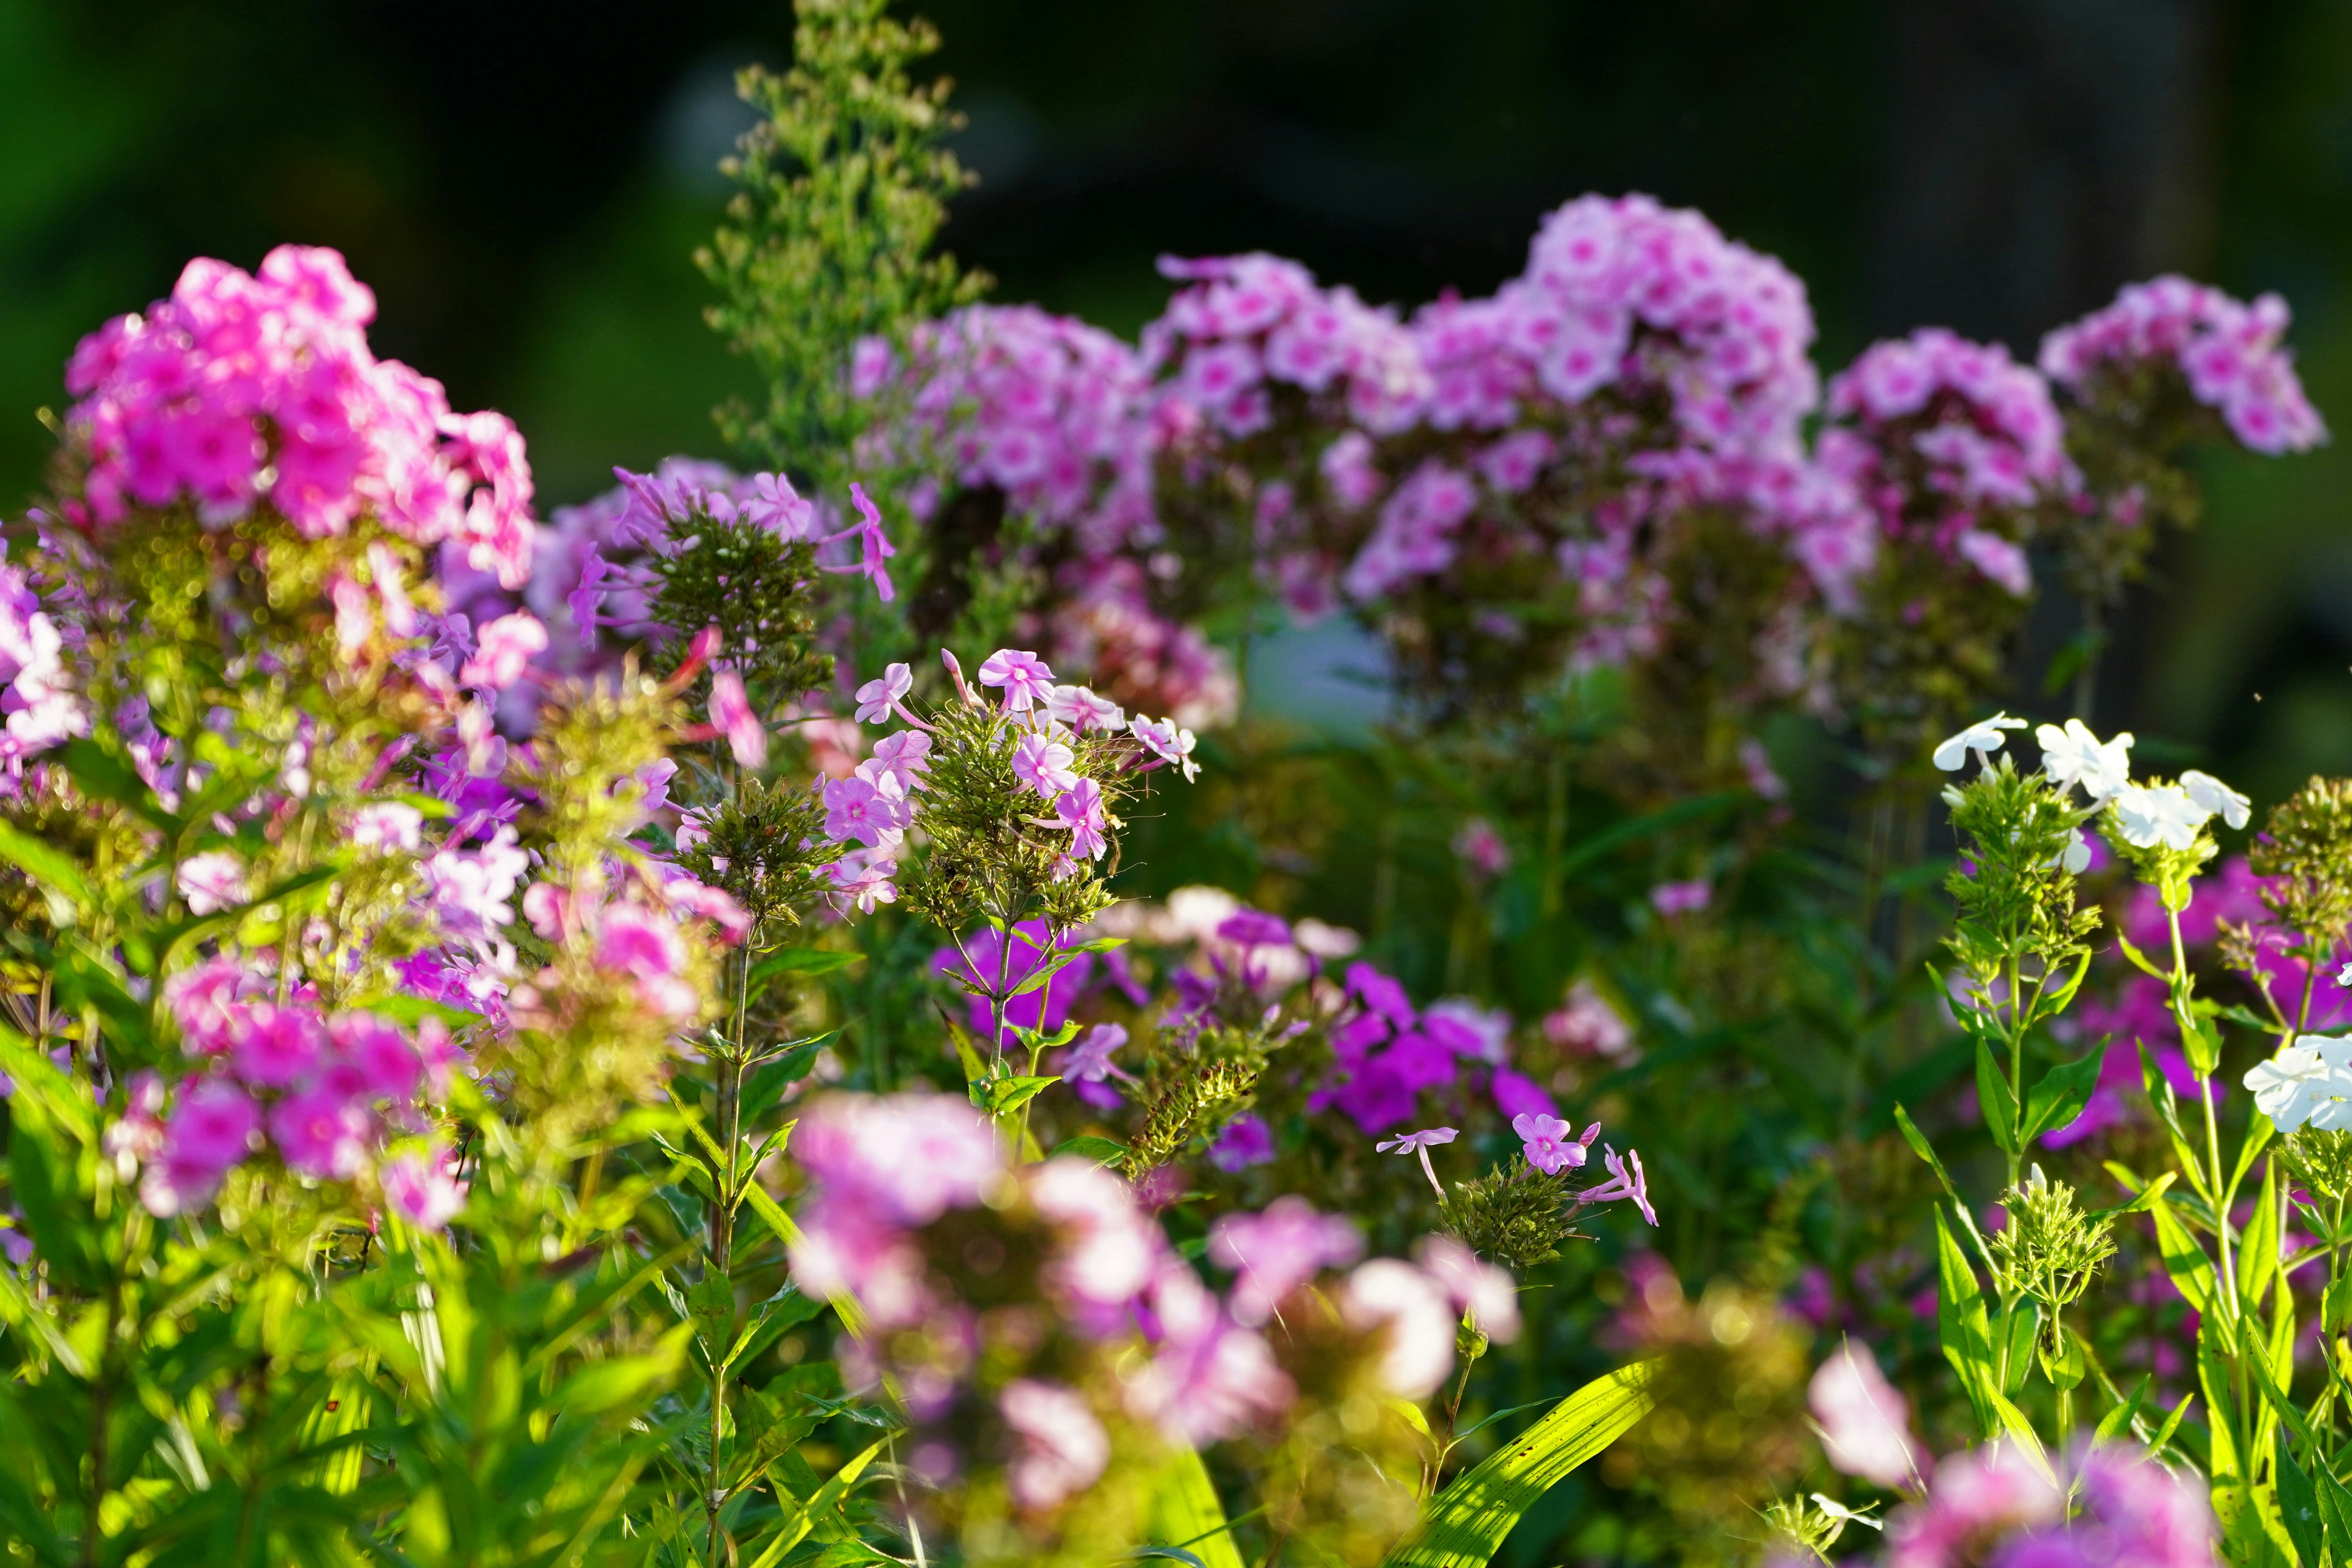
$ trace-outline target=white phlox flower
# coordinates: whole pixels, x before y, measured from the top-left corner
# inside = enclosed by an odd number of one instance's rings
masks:
[[[2177,784],[2159,785],[2127,785],[2109,799],[2123,837],[2136,847],[2151,848],[2160,845],[2178,851],[2190,849],[2211,812],[2193,800],[2188,791]]]
[[[2269,1117],[2279,1132],[2286,1134],[2306,1125],[2324,1131],[2352,1131],[2352,1038],[2305,1034],[2272,1059],[2248,1069],[2242,1083],[2254,1096],[2257,1108]]]
[[[2194,802],[2209,813],[2221,816],[2231,829],[2243,828],[2250,818],[2250,799],[2212,776],[2197,770],[2189,770],[2180,775],[2179,784]]]
[[[1972,724],[1940,742],[1932,752],[1935,766],[1946,772],[1957,771],[1964,765],[1968,753],[1974,752],[1982,764],[1989,765],[1990,753],[2001,748],[2005,742],[2004,731],[2025,728],[2026,721],[2011,717],[2005,711]]]
[[[2043,752],[2042,766],[2049,780],[2063,791],[2079,784],[2095,804],[2105,801],[2128,785],[2129,749],[2135,739],[2129,731],[2118,732],[2112,740],[2102,742],[2079,718],[2070,718],[2063,728],[2044,723],[2034,731]]]
[[[2080,875],[2089,868],[2092,858],[2091,847],[2081,828],[2071,829],[2069,842],[2054,858],[2054,863],[2069,874]]]

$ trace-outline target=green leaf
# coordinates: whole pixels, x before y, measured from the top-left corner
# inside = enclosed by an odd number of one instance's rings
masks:
[[[2010,1087],[1986,1040],[1980,1035],[1977,1039],[1977,1080],[1979,1100],[1988,1128],[1997,1146],[2012,1154],[2020,1150]]]
[[[154,795],[130,763],[87,738],[74,738],[48,754],[61,763],[83,795],[120,805],[167,834],[176,834],[183,826],[181,820],[163,811]]]
[[[2169,986],[2171,978],[2168,971],[2158,968],[2119,931],[2115,933],[2118,949],[2129,962],[2147,974]]]
[[[2033,1363],[2040,1326],[2039,1309],[2032,1300],[2023,1298],[2002,1311],[1990,1342],[1996,1353],[2000,1389],[2003,1394],[2012,1395],[2023,1389]]]
[[[2185,1394],[2150,1440],[2148,1449],[2151,1454],[2159,1454],[2173,1439],[2196,1396],[2194,1392]]]
[[[744,1123],[751,1122],[772,1107],[792,1085],[806,1078],[814,1067],[825,1038],[796,1046],[760,1063],[745,1078],[740,1101],[740,1113]]]
[[[1150,1501],[1150,1533],[1165,1539],[1171,1545],[1139,1548],[1139,1554],[1176,1555],[1207,1568],[1244,1568],[1242,1557],[1231,1535],[1228,1519],[1198,1451],[1187,1446],[1176,1449],[1161,1470]]]
[[[406,994],[391,994],[356,1001],[351,1005],[354,1010],[370,1012],[412,1028],[427,1017],[435,1018],[454,1029],[467,1028],[485,1022],[481,1015],[463,1011],[439,1002]]]
[[[1066,1140],[1051,1152],[1053,1156],[1070,1155],[1088,1160],[1099,1165],[1114,1164],[1125,1159],[1129,1152],[1127,1145],[1108,1138],[1091,1135],[1082,1135]]]
[[[1990,1397],[1998,1393],[1985,1303],[1978,1282],[1940,1208],[1936,1211],[1938,1247],[1938,1333],[1943,1352],[1958,1374],[1978,1417],[1981,1436],[1993,1436],[1998,1420]]]
[[[1894,1117],[1904,1139],[1916,1154],[1931,1168],[1948,1196],[1956,1203],[1959,1201],[1959,1194],[1930,1143],[1916,1127],[1903,1106],[1898,1102],[1894,1109]]]
[[[2280,1259],[2280,1229],[2276,1198],[2277,1182],[2265,1179],[2253,1212],[2241,1236],[2238,1256],[2238,1285],[2242,1296],[2247,1302],[2258,1302],[2277,1269]]]
[[[727,1354],[723,1365],[730,1368],[740,1362],[758,1356],[785,1332],[823,1314],[829,1303],[805,1295],[788,1281],[772,1297],[761,1303]]]
[[[2080,1385],[2086,1374],[2084,1348],[2078,1337],[2061,1323],[2055,1328],[2061,1342],[2055,1356],[2043,1349],[2037,1352],[2043,1375],[2056,1388],[2070,1391]]]
[[[2118,1405],[2099,1422],[2095,1434],[2095,1443],[2113,1442],[2128,1429],[2142,1407],[2152,1386],[2152,1374],[2146,1374],[2127,1399]]]
[[[1486,1568],[1523,1514],[1560,1479],[1610,1446],[1651,1410],[1654,1401],[1648,1388],[1658,1363],[1654,1361],[1632,1364],[1589,1384],[1568,1397],[1528,1430],[1458,1479],[1433,1500],[1417,1527],[1383,1559],[1383,1568]]]
[[[2034,1086],[2028,1100],[2026,1127],[2021,1143],[2029,1144],[2042,1132],[2069,1126],[2083,1112],[2096,1087],[2105,1052],[2096,1048],[2077,1061],[2060,1064],[2050,1068]]]
[[[786,973],[814,976],[831,973],[861,961],[865,955],[854,951],[795,948],[784,948],[766,953],[754,962],[748,979],[756,986]]]
[[[2173,1212],[2168,1202],[2160,1200],[2149,1208],[2158,1234],[2159,1253],[2170,1278],[2192,1308],[2209,1320],[2212,1317],[2216,1286],[2213,1268],[2197,1242]]]
[[[1013,1076],[982,1080],[971,1086],[973,1102],[994,1116],[1003,1116],[1017,1110],[1048,1087],[1062,1080],[1058,1076]]]
[[[4,821],[0,821],[0,859],[12,863],[42,886],[76,905],[90,902],[89,887],[71,857],[45,840],[26,833]]]

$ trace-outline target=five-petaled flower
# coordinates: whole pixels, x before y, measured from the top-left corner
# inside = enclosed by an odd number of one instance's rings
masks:
[[[1016,744],[1012,761],[1013,771],[1023,785],[1050,801],[1078,783],[1078,776],[1073,770],[1074,754],[1070,747],[1044,734],[1032,733],[1023,736]]]
[[[2322,1131],[2352,1131],[2352,1038],[2305,1034],[2270,1060],[2257,1064],[2245,1074],[2242,1083],[2254,1094],[2256,1106],[2283,1134],[2308,1125]]]
[[[2196,802],[2179,784],[2126,785],[2107,802],[2121,835],[2126,842],[2144,850],[2160,846],[2176,850],[2189,850],[2212,812]]]
[[[1580,1203],[1592,1204],[1625,1199],[1632,1201],[1654,1228],[1659,1222],[1647,1195],[1646,1178],[1638,1152],[1631,1150],[1622,1161],[1612,1147],[1604,1145],[1604,1163],[1610,1173],[1611,1180],[1578,1194]]]
[[[1098,786],[1090,779],[1079,778],[1054,802],[1058,820],[1054,826],[1072,832],[1069,854],[1073,858],[1081,855],[1099,860],[1107,850],[1107,824]]]
[[[2119,732],[2111,740],[2103,742],[2077,718],[2069,718],[2063,729],[2044,723],[2034,731],[2043,752],[2042,767],[2049,781],[2063,791],[2079,784],[2095,805],[2105,801],[2128,785],[2129,750],[2135,739],[2129,731]]]
[[[1525,1156],[1530,1165],[1549,1174],[1583,1166],[1589,1158],[1589,1149],[1601,1131],[1600,1122],[1591,1123],[1580,1137],[1574,1134],[1571,1124],[1545,1113],[1523,1113],[1512,1118],[1512,1130],[1523,1140]]]
[[[2230,829],[2244,828],[2250,818],[2251,800],[2213,776],[2196,770],[2188,770],[2179,776],[2179,784],[2196,805],[2210,814],[2220,815]]]
[[[1038,702],[1049,700],[1054,682],[1053,671],[1034,651],[999,649],[989,657],[980,668],[978,678],[982,685],[1003,688],[1005,707],[1010,711],[1029,711]]]
[[[2005,744],[2004,731],[2025,728],[2026,721],[2013,718],[2002,712],[1970,725],[1939,743],[1932,753],[1933,762],[1938,769],[1948,772],[1957,771],[1963,766],[1969,753],[1975,752],[1982,765],[1989,765],[1990,753]]]
[[[1375,1149],[1380,1152],[1411,1152],[1417,1155],[1426,1176],[1441,1202],[1445,1198],[1444,1189],[1435,1175],[1428,1152],[1429,1147],[1449,1143],[1458,1136],[1458,1130],[1451,1127],[1439,1127],[1418,1131],[1378,1142]]]
[[[899,707],[911,690],[912,678],[909,665],[900,662],[889,664],[882,677],[864,683],[856,692],[857,706],[855,716],[859,722],[883,722],[893,710]]]
[[[1130,722],[1129,731],[1146,749],[1163,762],[1180,768],[1188,783],[1197,778],[1198,765],[1191,757],[1197,740],[1191,730],[1179,727],[1171,719],[1150,720],[1139,716]]]

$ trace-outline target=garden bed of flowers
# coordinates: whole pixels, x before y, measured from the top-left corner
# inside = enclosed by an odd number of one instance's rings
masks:
[[[932,242],[957,188],[943,93],[908,74],[937,40],[868,0],[803,0],[795,68],[743,81],[765,118],[729,167],[740,193],[701,262],[766,399],[720,411],[732,463],[681,457],[541,516],[522,432],[369,347],[376,300],[331,249],[190,262],[167,298],[96,326],[71,358],[47,489],[0,528],[0,1558],[27,1564],[1360,1564],[1875,1561],[1892,1567],[2344,1563],[2352,1384],[2352,780],[2262,804],[2066,717],[2000,712],[2027,610],[2054,589],[2079,613],[2047,688],[2088,710],[2107,620],[2163,532],[2195,521],[2201,449],[2285,457],[2326,438],[2285,348],[2287,307],[2164,277],[2048,335],[2034,363],[1928,327],[1822,377],[1803,283],[1690,210],[1589,194],[1532,218],[1526,268],[1488,297],[1380,308],[1271,255],[1164,259],[1168,305],[1135,343],[1031,307],[997,305]],[[1321,622],[1378,651],[1381,721],[1360,733],[1272,719],[1268,649]]]

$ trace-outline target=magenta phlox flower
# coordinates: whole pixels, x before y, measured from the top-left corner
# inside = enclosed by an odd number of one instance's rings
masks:
[[[1549,1174],[1582,1167],[1588,1160],[1590,1144],[1600,1130],[1596,1122],[1582,1140],[1578,1140],[1570,1124],[1546,1114],[1522,1114],[1512,1119],[1512,1130],[1523,1142],[1525,1157],[1530,1165]]]
[[[1254,1112],[1244,1112],[1225,1124],[1206,1152],[1210,1164],[1231,1174],[1272,1161],[1276,1153],[1273,1131],[1263,1117]]]
[[[1979,1448],[1948,1458],[1937,1465],[1925,1500],[1899,1510],[1888,1522],[1886,1568],[1957,1568],[1959,1563],[1979,1560],[1983,1545],[2020,1532],[2062,1525],[2065,1515],[2065,1492],[2048,1474],[2005,1440],[1999,1438]]]
[[[519,611],[498,617],[482,626],[477,648],[459,672],[461,683],[500,691],[520,680],[533,657],[548,648],[549,637],[544,625],[530,611]]]
[[[1353,1223],[1343,1216],[1320,1215],[1304,1199],[1295,1195],[1277,1197],[1262,1214],[1234,1214],[1220,1217],[1211,1227],[1208,1251],[1212,1260],[1238,1273],[1230,1310],[1237,1321],[1253,1328],[1266,1321],[1292,1291],[1327,1268],[1352,1264],[1363,1253],[1363,1239]]]
[[[163,994],[166,1006],[180,1026],[184,1047],[192,1054],[215,1056],[226,1053],[243,1019],[243,1010],[235,1005],[241,996],[258,995],[268,989],[266,977],[248,973],[233,958],[218,956],[200,962],[166,980]]]
[[[633,981],[639,1002],[653,1013],[676,1020],[691,1020],[701,1009],[700,994],[684,974],[688,956],[685,942],[675,921],[666,913],[624,899],[606,905],[597,917],[594,961],[598,969]]]
[[[1108,848],[1108,823],[1098,786],[1090,779],[1079,778],[1054,801],[1056,820],[1051,826],[1072,834],[1069,852],[1072,857],[1082,855],[1098,861]]]
[[[1479,1258],[1470,1248],[1450,1237],[1433,1235],[1423,1237],[1415,1246],[1415,1257],[1424,1273],[1444,1289],[1453,1307],[1489,1338],[1505,1343],[1517,1340],[1522,1321],[1517,1302],[1517,1285],[1508,1272]]]
[[[1320,1091],[1310,1102],[1310,1109],[1319,1109],[1324,1102],[1337,1104],[1365,1134],[1375,1134],[1411,1120],[1418,1107],[1418,1097],[1384,1055],[1369,1058],[1350,1072],[1346,1082],[1336,1089]]]
[[[1446,997],[1432,1004],[1422,1015],[1421,1028],[1431,1039],[1456,1056],[1473,1061],[1499,1066],[1507,1059],[1512,1020],[1507,1011],[1483,1008],[1466,997]]]
[[[420,1229],[431,1231],[445,1228],[463,1208],[468,1184],[456,1179],[457,1161],[454,1152],[433,1150],[425,1152],[406,1151],[385,1161],[377,1171],[378,1182],[388,1207],[406,1223]]]
[[[1046,734],[1034,732],[1021,736],[1015,745],[1012,760],[1012,771],[1024,786],[1050,801],[1081,782],[1071,767],[1075,758],[1070,747]]]
[[[826,810],[825,833],[837,841],[855,840],[870,848],[895,849],[913,818],[897,773],[878,770],[876,777],[856,776],[830,780],[823,787],[822,797]]]
[[[283,1007],[257,999],[239,1005],[240,1016],[232,1026],[227,1058],[229,1068],[244,1082],[257,1087],[284,1088],[308,1076],[319,1062],[326,1036],[317,1014],[299,1003]]]
[[[853,574],[867,577],[874,584],[879,601],[889,604],[895,597],[895,587],[884,563],[898,553],[883,531],[880,512],[857,482],[851,483],[852,502],[860,515],[860,521],[821,542],[827,542],[856,536],[861,556],[855,565],[827,566],[823,570]]]
[[[712,727],[726,738],[737,763],[753,771],[765,766],[768,755],[768,734],[751,701],[740,674],[730,668],[713,671],[709,713]]]
[[[415,1048],[396,1025],[373,1014],[347,1012],[332,1015],[325,1023],[332,1062],[351,1069],[357,1090],[370,1100],[405,1101],[415,1091],[424,1074],[425,1065]]]
[[[1345,989],[1369,1010],[1401,1029],[1412,1027],[1419,1017],[1401,983],[1360,961],[1350,964],[1345,975]]]
[[[892,663],[887,666],[883,676],[865,683],[857,689],[856,720],[863,723],[877,723],[885,721],[893,710],[900,708],[912,689],[911,667],[905,663]]]
[[[1156,1223],[1137,1204],[1132,1188],[1121,1178],[1093,1162],[1066,1156],[1047,1161],[1026,1173],[1029,1200],[1057,1228],[1056,1245],[1045,1276],[1048,1285],[1071,1306],[1081,1326],[1104,1335],[1124,1331],[1132,1322],[1129,1309],[1154,1280],[1167,1250]]]
[[[165,1133],[163,1116],[169,1093],[161,1076],[150,1068],[134,1074],[125,1087],[124,1114],[106,1129],[102,1142],[103,1151],[115,1163],[121,1180],[129,1181],[138,1167],[154,1157],[163,1147]]]
[[[1003,689],[1005,710],[1012,711],[1032,711],[1034,705],[1049,700],[1054,682],[1053,671],[1033,651],[999,649],[983,661],[977,675],[981,685]]]
[[[1220,940],[1244,949],[1272,946],[1290,946],[1293,939],[1290,925],[1277,916],[1244,907],[1217,924],[1214,934]]]
[[[158,1217],[168,1217],[209,1201],[225,1174],[250,1154],[261,1131],[262,1117],[258,1107],[245,1090],[224,1079],[205,1078],[185,1089],[166,1124],[163,1150],[149,1164],[141,1187],[142,1203]]]
[[[1519,1117],[1538,1115],[1557,1117],[1559,1108],[1550,1093],[1534,1079],[1508,1067],[1497,1067],[1491,1073],[1488,1088],[1499,1114],[1515,1123]]]
[[[1415,1094],[1455,1082],[1459,1068],[1452,1053],[1427,1035],[1415,1029],[1399,1035],[1379,1057],[1409,1092]]]
[[[961,952],[950,946],[934,952],[933,972],[960,984],[970,994],[969,1016],[974,1035],[985,1037],[990,1025],[989,993],[1019,991],[1041,966],[1047,931],[1043,921],[1027,921],[1013,927],[1009,952],[1003,937],[993,928],[984,928],[964,939]],[[1056,970],[1044,986],[1010,997],[1003,1006],[1007,1030],[1001,1044],[1012,1044],[1013,1026],[1051,1032],[1061,1027],[1075,1002],[1094,977],[1096,954],[1080,952]]]
[[[268,1113],[270,1136],[290,1170],[321,1179],[346,1180],[357,1173],[366,1161],[366,1142],[373,1122],[366,1110],[331,1086],[322,1085],[293,1092],[278,1101]]]
[[[440,850],[427,862],[426,870],[432,885],[433,910],[445,934],[458,939],[487,939],[513,920],[512,897],[530,864],[513,827],[501,826],[478,851]]]
[[[361,806],[353,812],[348,828],[348,841],[357,849],[415,855],[422,847],[423,815],[416,807],[399,802],[374,802]]]
[[[1428,1152],[1431,1147],[1450,1143],[1458,1136],[1458,1130],[1448,1126],[1414,1131],[1379,1142],[1375,1147],[1379,1152],[1410,1152],[1417,1156],[1432,1186],[1442,1202],[1445,1192],[1434,1173]]]
[[[1707,908],[1712,899],[1712,887],[1705,878],[1686,880],[1664,882],[1656,885],[1650,890],[1649,900],[1659,915],[1670,919]]]
[[[1112,1060],[1116,1053],[1129,1043],[1129,1032],[1118,1024],[1099,1024],[1089,1029],[1064,1056],[1060,1070],[1061,1076],[1068,1081],[1097,1083],[1111,1078],[1131,1083],[1137,1080]]]
[[[1026,1510],[1047,1511],[1091,1486],[1104,1474],[1111,1452],[1108,1436],[1082,1396],[1066,1386],[1023,1377],[1008,1384],[997,1398],[998,1408],[1008,1429],[1021,1440],[1021,1447],[1007,1470],[1007,1482],[1016,1505]]]
[[[1155,1421],[1170,1436],[1198,1445],[1229,1438],[1288,1408],[1297,1392],[1259,1332],[1236,1323],[1187,1266],[1172,1257],[1165,1259],[1138,1317],[1157,1352],[1139,1377],[1128,1385],[1129,1408],[1139,1418]]]
[[[1580,1204],[1595,1204],[1622,1199],[1632,1201],[1654,1228],[1659,1223],[1647,1194],[1646,1178],[1638,1152],[1630,1150],[1622,1161],[1612,1147],[1604,1145],[1604,1161],[1611,1176],[1608,1181],[1582,1191],[1577,1195]]]
[[[861,913],[872,914],[878,903],[896,903],[898,895],[894,879],[898,866],[879,849],[847,849],[838,860],[822,868],[837,905],[844,908],[854,904]]]

